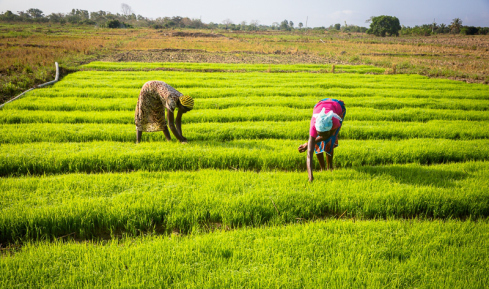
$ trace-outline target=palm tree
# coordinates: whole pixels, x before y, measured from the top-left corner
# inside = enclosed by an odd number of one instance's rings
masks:
[[[456,18],[452,20],[452,22],[449,27],[452,33],[456,34],[459,33],[462,26],[462,20],[460,18]]]

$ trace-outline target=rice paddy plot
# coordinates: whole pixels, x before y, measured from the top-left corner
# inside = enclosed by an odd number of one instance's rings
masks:
[[[76,97],[77,96],[64,97],[57,93],[52,92],[48,95],[42,96],[35,94],[28,98],[18,100],[4,108],[4,110],[29,110],[54,111],[133,111],[135,108],[139,91],[135,92],[131,90],[132,97],[118,98]],[[437,109],[475,111],[489,111],[489,102],[486,100],[479,100],[473,99],[469,101],[460,101],[460,99],[448,98],[430,99],[432,98],[404,98],[380,96],[365,97],[337,95],[329,98],[340,98],[348,103],[348,108],[371,108],[387,110],[407,108]],[[256,106],[263,107],[281,107],[303,109],[311,109],[318,101],[318,96],[288,97],[282,97],[278,95],[269,98],[248,96],[239,97],[241,96],[222,98],[205,98],[199,99],[193,111],[204,109],[221,109]]]
[[[107,172],[124,172],[138,170],[161,171],[184,170],[198,170],[206,168],[252,170],[257,171],[268,170],[305,171],[305,154],[299,154],[296,148],[306,140],[291,140],[261,139],[259,140],[237,140],[222,142],[212,141],[194,142],[184,145],[174,142],[163,143],[159,142],[148,142],[136,145],[132,143],[112,142],[58,143],[41,142],[37,143],[9,144],[2,145],[4,152],[0,156],[0,176],[14,176],[30,174],[56,174],[72,172],[100,173]],[[365,165],[377,165],[415,163],[428,165],[439,163],[473,161],[484,161],[489,159],[489,140],[406,139],[397,141],[377,140],[343,140],[335,155],[335,163],[337,167],[353,167]]]
[[[78,287],[152,285],[162,287],[338,287],[482,287],[487,284],[489,195],[488,161],[489,157],[489,86],[412,75],[378,75],[376,68],[337,66],[334,74],[328,65],[247,65],[160,63],[97,63],[84,66],[85,71],[70,74],[51,87],[34,90],[0,110],[0,244],[0,287]],[[135,144],[134,110],[141,86],[148,80],[162,80],[195,99],[195,109],[184,115],[182,129],[190,143],[184,144],[165,140],[162,133],[143,133],[143,143]],[[334,171],[318,171],[319,165],[315,159],[315,181],[309,184],[306,171],[306,155],[298,153],[297,147],[307,141],[313,105],[322,98],[342,99],[348,109],[334,156]]]
[[[484,219],[489,213],[489,181],[485,177],[489,171],[489,162],[466,162],[428,166],[416,164],[373,166],[364,166],[337,170],[333,175],[329,172],[317,173],[315,182],[310,185],[301,172],[254,172],[230,169],[216,170],[152,172],[144,171],[125,173],[73,174],[30,176],[2,179],[0,183],[3,198],[0,202],[0,242],[35,239],[48,239],[65,235],[74,232],[80,237],[96,236],[102,232],[118,231],[129,232],[134,235],[153,230],[169,232],[176,231],[187,233],[205,229],[209,224],[216,223],[233,228],[281,224],[339,216],[343,213],[345,217],[362,219],[383,218],[459,218]]]
[[[406,122],[402,123],[387,121],[350,121],[341,131],[341,139],[364,140],[396,140],[416,138],[434,138],[460,140],[489,139],[489,121],[462,121],[434,120],[426,122]],[[96,141],[135,142],[135,124],[89,123],[22,123],[20,124],[5,124],[0,127],[0,135],[4,135],[0,142],[6,144],[41,142],[87,142]],[[309,120],[303,121],[252,121],[217,123],[186,123],[184,132],[189,141],[223,141],[253,139],[299,140],[306,141],[309,133],[303,129],[309,125]],[[166,141],[165,136],[161,131],[156,133],[145,133],[141,136],[143,141],[158,142]]]
[[[250,228],[228,232],[222,230],[209,234],[194,234],[188,237],[183,237],[177,233],[171,235],[116,239],[110,241],[88,242],[30,242],[12,257],[0,258],[0,286],[5,287],[47,287],[56,286],[69,288],[120,287],[137,287],[143,285],[149,287],[200,288],[224,287],[229,288],[292,287],[318,288],[327,286],[336,288],[359,287],[413,287],[483,288],[489,281],[488,267],[489,225],[483,222],[435,221],[404,221],[400,220],[374,221],[332,220],[333,221],[260,228]]]
[[[240,107],[235,107],[223,109],[204,109],[193,111],[185,117],[184,123],[234,122],[251,121],[303,121],[311,119],[311,109],[302,109],[283,107],[261,107],[252,106],[244,108]],[[5,110],[0,116],[0,123],[4,124],[27,123],[98,123],[129,124],[134,123],[134,111],[50,111],[16,110]],[[432,120],[489,121],[489,112],[483,111],[445,110],[413,108],[405,108],[394,110],[381,110],[373,108],[366,108],[354,107],[347,110],[347,115],[345,119],[359,121],[380,121],[413,122],[424,122]]]
[[[81,69],[96,70],[118,71],[127,69],[132,70],[150,70],[161,69],[189,71],[218,72],[251,72],[255,71],[262,72],[296,72],[300,71],[315,72],[328,72],[332,71],[332,65],[326,64],[305,64],[285,65],[251,64],[197,63],[160,63],[120,62],[116,63],[112,62],[104,62],[97,61],[83,65]],[[352,66],[348,65],[335,65],[335,71],[339,72],[362,73],[383,73],[386,69],[365,65]]]
[[[87,89],[91,90],[98,89],[140,89],[147,80],[162,80],[177,88],[183,93],[203,94],[203,98],[208,90],[214,90],[214,93],[226,93],[223,95],[231,95],[244,91],[248,93],[255,91],[264,95],[277,95],[277,90],[284,89],[290,92],[286,96],[305,95],[312,93],[320,94],[329,89],[336,89],[347,90],[353,89],[362,91],[390,89],[398,90],[401,94],[403,90],[422,93],[437,94],[441,97],[451,95],[459,95],[459,98],[477,98],[488,99],[489,88],[481,84],[474,84],[469,86],[453,81],[432,79],[416,75],[372,75],[350,74],[323,74],[301,73],[274,74],[260,73],[215,73],[193,72],[116,72],[93,71],[89,72],[79,72],[65,77],[63,81],[55,84],[53,89]]]

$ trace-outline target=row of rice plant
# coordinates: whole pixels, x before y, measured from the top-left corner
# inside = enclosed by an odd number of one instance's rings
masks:
[[[0,185],[3,196],[0,218],[0,242],[17,240],[50,239],[75,232],[80,237],[90,237],[109,232],[127,232],[135,235],[150,231],[169,232],[176,230],[185,233],[205,230],[206,226],[217,223],[233,228],[254,225],[254,226],[292,223],[296,221],[338,216],[353,217],[363,219],[384,218],[459,218],[484,219],[489,213],[489,194],[487,190],[489,166],[488,162],[468,162],[463,164],[436,165],[428,167],[419,165],[365,166],[342,170],[329,175],[319,174],[317,183],[305,184],[302,173],[270,172],[236,172],[232,170],[202,170],[198,172],[150,172],[87,174],[71,174],[55,176],[24,177],[3,179]]]
[[[28,244],[12,257],[0,258],[0,286],[5,288],[22,287],[48,287],[81,288],[108,287],[209,288],[221,287],[232,288],[271,288],[294,287],[319,288],[323,287],[344,288],[419,287],[440,288],[484,288],[489,282],[489,252],[489,224],[481,222],[433,221],[335,221],[254,229],[249,228],[230,232],[221,231],[205,235],[195,235],[183,238],[178,235],[166,236],[151,236],[101,242],[60,242],[36,244]]]
[[[417,138],[437,138],[458,140],[489,139],[489,121],[456,121],[436,120],[425,122],[407,122],[403,123],[386,121],[352,121],[341,130],[341,139],[368,140],[395,140]],[[113,141],[118,142],[135,142],[135,124],[87,123],[22,123],[20,124],[5,124],[0,127],[0,135],[9,136],[1,139],[0,143],[65,142]],[[309,120],[304,121],[286,121],[282,122],[268,121],[253,121],[218,123],[190,123],[185,125],[184,132],[189,141],[222,141],[252,139],[286,139],[306,142],[308,135]],[[143,133],[143,141],[154,141],[159,142],[166,141],[164,133]]]
[[[311,88],[281,89],[280,93],[278,89],[264,88],[243,88],[239,89],[225,87],[220,89],[206,88],[202,88],[180,89],[182,93],[191,95],[198,99],[213,98],[243,97],[272,98],[307,97],[315,96],[343,98],[354,97],[358,97],[413,98],[424,99],[428,98],[435,99],[445,99],[447,98],[457,100],[464,104],[473,100],[488,100],[487,91],[458,91],[454,90],[428,91],[408,89],[399,90],[395,89],[375,89],[359,88],[349,89],[333,88],[329,89]],[[92,98],[132,98],[137,97],[144,82],[133,88],[115,88],[101,87],[96,89],[88,88],[54,88],[50,90],[40,90],[34,91],[29,95],[43,97],[76,97],[81,98],[85,97]],[[163,79],[161,76],[157,79]],[[155,80],[156,78],[147,78]]]
[[[305,170],[305,155],[297,152],[297,146],[306,140],[288,140],[264,139],[262,140],[238,140],[222,142],[212,141],[194,141],[185,145],[173,142],[148,142],[137,145],[133,143],[113,142],[59,143],[48,142],[1,145],[4,151],[0,156],[0,175],[53,174],[76,172],[96,173],[101,172],[123,172],[137,170],[159,171],[164,170],[197,170],[207,168],[223,169],[262,170]],[[411,163],[427,164],[479,160],[487,160],[489,156],[489,140],[462,140],[428,139],[386,140],[344,140],[335,154],[335,163],[337,167],[352,167],[364,165],[377,165]]]
[[[50,91],[41,90],[45,96],[31,96],[14,102],[4,107],[4,110],[78,111],[124,111],[122,110],[134,111],[139,93],[127,88],[133,93],[132,97],[118,98],[74,97],[59,97],[57,93]],[[345,97],[341,96],[341,98],[348,102],[348,108],[356,107],[382,109],[420,108],[427,109],[462,110],[485,111],[489,111],[489,101],[480,99],[463,100],[451,98],[440,98],[436,99],[426,98],[404,98],[380,96],[361,97],[355,96],[349,96]],[[249,96],[245,97],[207,98],[198,99],[198,102],[193,110],[210,109],[219,109],[256,106],[265,107],[281,107],[305,109],[310,109],[318,102],[318,96],[289,97],[285,98],[278,95],[270,98]],[[340,97],[335,95],[323,95],[324,98]]]
[[[296,72],[300,71],[317,72],[332,72],[332,64],[291,64],[287,65],[275,64],[271,65],[265,64],[237,64],[215,63],[179,63],[175,62],[171,63],[161,63],[155,62],[151,63],[131,62],[105,62],[95,61],[84,65],[81,68],[85,70],[101,70],[118,71],[127,69],[134,70],[144,70],[167,69],[183,70],[188,71],[222,71],[237,72],[235,71],[252,72],[256,71],[263,72],[274,72],[291,71]],[[335,65],[335,72],[364,73],[384,73],[386,69],[377,67],[365,65],[352,66],[350,65]]]
[[[277,90],[283,88],[291,91],[291,96],[303,90],[308,90],[315,93],[334,88],[347,90],[352,89],[392,89],[401,90],[408,89],[436,93],[440,91],[471,95],[488,100],[487,92],[489,88],[481,84],[470,86],[466,86],[461,83],[441,79],[435,80],[416,75],[383,75],[339,74],[291,73],[276,74],[260,73],[213,73],[191,72],[119,72],[91,71],[89,72],[80,72],[74,75],[69,75],[62,81],[53,86],[58,89],[65,88],[78,88],[103,89],[140,88],[146,81],[160,78],[163,74],[166,82],[175,87],[179,88],[182,92],[187,93],[187,89],[193,89],[195,93],[201,89],[216,89],[215,93],[224,88],[234,89],[236,93],[245,90],[259,89],[268,94],[277,95]]]
[[[0,116],[0,123],[4,124],[25,123],[112,123],[127,124],[134,123],[134,111],[43,111],[21,110],[6,110]],[[185,115],[185,123],[228,122],[253,121],[297,121],[310,120],[311,116],[311,109],[300,109],[284,107],[266,107],[268,108],[250,106],[243,109],[240,107],[234,108],[197,110]],[[489,113],[485,111],[446,110],[414,108],[406,108],[394,110],[381,110],[373,108],[366,108],[354,107],[347,109],[347,116],[349,120],[358,121],[374,121],[421,122],[433,120],[456,120],[479,121],[489,121]]]

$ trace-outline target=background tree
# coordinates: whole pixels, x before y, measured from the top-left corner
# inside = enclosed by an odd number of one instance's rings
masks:
[[[30,17],[35,19],[39,19],[44,17],[43,11],[42,11],[39,9],[33,8],[31,8],[27,10],[26,13],[29,14]]]
[[[451,31],[451,33],[456,34],[460,33],[460,30],[462,26],[462,20],[460,18],[456,18],[452,20],[452,22],[449,27]]]
[[[65,15],[61,13],[51,13],[51,14],[47,16],[50,22],[56,23],[60,23],[63,24],[67,21],[64,19]]]
[[[247,26],[247,25],[246,21],[242,21],[239,25],[240,28],[239,29],[243,31],[246,30]]]
[[[285,19],[285,20],[280,23],[280,30],[284,30],[288,31],[291,30],[289,26],[289,21]]]
[[[479,28],[472,26],[463,26],[460,31],[460,34],[467,35],[475,35],[479,34]]]
[[[31,19],[30,15],[27,13],[23,11],[18,11],[18,16],[23,20],[27,20]]]
[[[121,4],[121,9],[122,13],[126,18],[132,14],[133,14],[133,10],[132,9],[128,4],[124,3]]]
[[[437,30],[438,33],[449,33],[449,28],[443,23],[441,24],[440,24]]]
[[[338,23],[334,25],[334,29],[339,30],[341,29],[341,25],[342,24]]]
[[[111,20],[109,20],[106,25],[109,28],[120,28],[122,27],[122,23],[119,21],[115,19]]]
[[[401,26],[398,18],[393,16],[382,15],[382,16],[373,17],[371,20],[370,29],[366,30],[368,34],[373,34],[377,36],[381,36],[384,37],[388,35],[390,36],[394,35],[399,37],[399,30],[401,30]]]
[[[251,30],[255,30],[254,31],[258,30],[259,22],[259,20],[251,20],[250,25]]]
[[[232,24],[234,23],[228,18],[224,20],[223,19],[222,24],[226,25],[225,26],[225,29],[229,29],[227,28]]]
[[[4,14],[0,15],[0,20],[7,21],[16,21],[20,20],[20,17],[12,12],[13,11],[7,10]]]
[[[302,29],[303,25],[302,21],[301,23],[300,21],[298,24],[299,29]]]

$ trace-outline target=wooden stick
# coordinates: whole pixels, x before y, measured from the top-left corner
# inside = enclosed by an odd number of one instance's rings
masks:
[[[72,235],[76,234],[76,232],[74,232],[69,234],[56,238],[58,239],[66,237]]]
[[[276,206],[272,198],[270,197],[269,197],[278,214],[279,216],[280,214],[277,207]]]
[[[345,212],[344,212],[337,218],[340,219],[347,211],[346,209]]]

